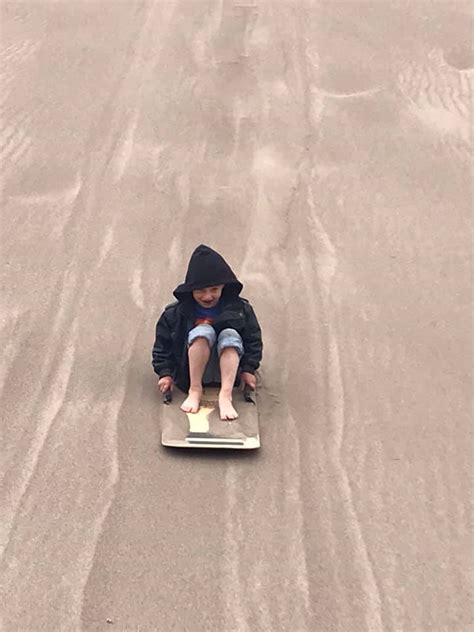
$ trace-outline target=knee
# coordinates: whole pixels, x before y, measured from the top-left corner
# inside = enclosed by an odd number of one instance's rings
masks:
[[[203,324],[197,326],[190,331],[188,335],[188,348],[198,339],[203,339],[207,341],[209,348],[213,347],[216,341],[216,335],[215,331],[211,325]]]
[[[243,342],[241,337],[239,333],[234,329],[230,328],[226,328],[221,331],[219,335],[217,345],[219,357],[224,348],[235,348],[238,353],[241,358],[244,351],[243,346]]]

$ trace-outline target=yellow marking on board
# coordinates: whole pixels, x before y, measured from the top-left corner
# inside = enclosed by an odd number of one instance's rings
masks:
[[[201,406],[197,413],[186,413],[189,421],[189,426],[190,432],[209,433],[209,417],[211,413],[215,410],[215,406],[213,407]]]

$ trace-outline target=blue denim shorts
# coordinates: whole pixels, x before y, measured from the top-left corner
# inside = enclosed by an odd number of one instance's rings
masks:
[[[210,357],[203,376],[202,382],[205,384],[216,383],[220,383],[221,379],[220,373],[219,358],[224,348],[229,347],[236,348],[240,359],[244,353],[243,341],[239,333],[234,329],[228,328],[224,329],[217,335],[213,327],[207,324],[202,324],[193,328],[188,334],[188,348],[196,338],[203,337],[207,339],[211,350]]]

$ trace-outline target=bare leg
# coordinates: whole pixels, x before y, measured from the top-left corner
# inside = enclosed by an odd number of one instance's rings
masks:
[[[200,401],[202,394],[202,378],[208,361],[210,356],[210,347],[207,339],[203,337],[197,337],[189,347],[188,351],[190,378],[190,388],[187,397],[181,406],[182,411],[195,413],[199,411]]]
[[[232,347],[226,347],[222,352],[220,356],[221,387],[219,394],[219,403],[220,415],[222,420],[230,420],[235,419],[239,416],[232,404],[232,393],[238,367],[239,363],[239,355],[236,349]]]

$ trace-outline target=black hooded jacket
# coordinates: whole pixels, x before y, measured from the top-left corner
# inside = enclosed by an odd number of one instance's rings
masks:
[[[185,282],[177,287],[173,293],[177,301],[166,306],[156,325],[156,335],[152,355],[152,363],[155,373],[161,377],[172,376],[177,386],[186,393],[189,389],[189,369],[187,349],[187,335],[194,326],[194,312],[195,302],[192,296],[192,290],[224,284],[220,302],[223,310],[212,325],[217,333],[226,328],[236,329],[242,337],[245,352],[241,359],[235,385],[240,385],[240,372],[248,372],[254,374],[261,361],[263,345],[260,327],[253,309],[247,300],[239,296],[243,287],[221,255],[206,245],[201,245],[196,248],[191,257],[186,275]]]

